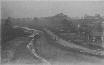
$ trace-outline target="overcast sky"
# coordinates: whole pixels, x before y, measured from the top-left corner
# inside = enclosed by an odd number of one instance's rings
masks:
[[[71,17],[76,17],[76,16],[80,17],[84,15],[84,14],[93,15],[97,13],[104,16],[104,1],[98,1],[100,2],[96,1],[4,1],[6,2],[2,1],[1,4],[2,4],[1,9],[1,17],[3,18],[7,18],[9,15],[9,17],[20,18],[25,18],[30,17],[28,18],[33,17],[41,17],[52,16],[56,14],[63,13],[66,15],[70,16]]]

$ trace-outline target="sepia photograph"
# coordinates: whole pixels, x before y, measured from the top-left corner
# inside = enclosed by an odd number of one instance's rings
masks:
[[[3,65],[104,65],[104,1],[102,0],[0,0],[0,64]]]

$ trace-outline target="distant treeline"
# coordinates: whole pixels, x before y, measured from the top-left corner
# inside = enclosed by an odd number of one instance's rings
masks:
[[[12,23],[12,22],[7,19],[5,22],[5,24],[1,25],[1,43],[4,43],[15,38],[16,37],[24,36],[25,34],[23,30],[19,28],[13,28]]]

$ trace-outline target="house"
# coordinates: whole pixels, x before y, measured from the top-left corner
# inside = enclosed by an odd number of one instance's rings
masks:
[[[93,29],[93,31],[92,35],[94,39],[93,41],[97,40],[95,39],[98,38],[96,39],[100,38],[103,43],[104,41],[104,21],[100,24],[101,26],[101,30],[98,28],[100,31]]]
[[[96,42],[100,41],[103,42],[104,40],[104,22],[100,21],[102,20],[96,19],[80,19],[78,20],[74,20],[74,22],[78,32],[78,36],[82,39],[86,39],[88,41],[92,42]],[[98,39],[99,39],[99,40],[98,41]]]

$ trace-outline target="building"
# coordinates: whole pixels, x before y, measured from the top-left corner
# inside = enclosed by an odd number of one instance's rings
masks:
[[[90,42],[94,42],[98,43],[99,42],[103,42],[104,40],[104,22],[102,22],[101,18],[100,20],[98,19],[80,19],[78,20],[75,21],[77,22],[73,21],[75,22],[75,26],[76,26],[78,32],[78,36],[82,39],[84,39],[86,41]]]

